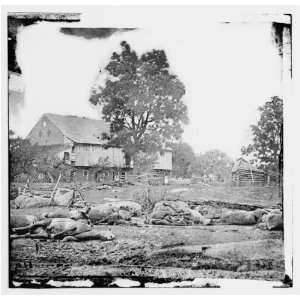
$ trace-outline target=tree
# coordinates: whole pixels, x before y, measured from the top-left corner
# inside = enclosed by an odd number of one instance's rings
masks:
[[[52,181],[50,182],[56,181],[60,173],[65,173],[69,171],[69,169],[73,167],[67,165],[60,159],[55,155],[58,154],[51,149],[52,148],[36,145],[38,144],[32,145],[29,140],[16,136],[14,132],[11,129],[9,132],[9,173],[11,182],[15,180],[19,175],[25,175],[25,178],[32,180],[36,180],[37,176],[42,174],[47,177]]]
[[[193,172],[197,175],[209,178],[219,182],[225,182],[231,179],[231,171],[233,164],[233,160],[225,153],[219,150],[215,149],[216,150],[209,150],[203,154],[197,155],[193,169]]]
[[[134,153],[133,158],[132,156],[134,163],[135,161],[134,167],[134,171],[136,174],[149,173],[153,169],[153,165],[154,165],[158,158],[158,154],[156,153],[146,153],[141,151],[137,151],[139,152]]]
[[[195,160],[195,156],[194,152],[192,148],[189,144],[185,143],[172,143],[171,147],[173,151],[172,156],[172,174],[177,177],[181,177],[185,178],[187,177],[191,177],[192,173],[192,165],[194,164]]]
[[[121,146],[129,158],[133,158],[135,153],[140,151],[151,154],[156,152],[162,149],[165,143],[179,139],[183,131],[182,125],[188,123],[187,107],[182,100],[182,97],[185,93],[185,87],[178,77],[170,72],[169,65],[165,52],[162,50],[153,50],[140,56],[133,50],[127,42],[123,41],[121,44],[121,53],[114,52],[109,63],[105,68],[106,78],[104,87],[97,85],[92,88],[90,102],[95,105],[101,105],[104,120],[110,123],[110,134],[103,134],[103,138],[107,140],[107,145],[112,145]]]
[[[282,152],[282,145],[283,111],[283,103],[281,98],[274,96],[261,107],[257,108],[260,113],[260,118],[257,125],[252,125],[250,126],[253,136],[253,143],[241,149],[242,154],[248,156],[252,156],[252,162],[258,164],[258,168],[259,167],[266,171],[273,172],[279,172],[280,162],[280,156]]]
[[[17,175],[24,174],[30,175],[33,170],[33,165],[36,155],[38,151],[37,147],[30,144],[29,140],[23,139],[15,135],[15,134],[11,129],[9,132],[9,173],[10,181],[13,181]]]

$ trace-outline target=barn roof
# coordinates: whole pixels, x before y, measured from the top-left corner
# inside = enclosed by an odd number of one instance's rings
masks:
[[[250,171],[250,170],[256,172],[264,173],[265,172],[259,169],[258,169],[247,161],[247,160],[243,158],[240,158],[236,160],[232,169],[232,171],[233,173],[239,170],[243,170]]]
[[[102,133],[109,132],[109,124],[102,120],[88,119],[90,118],[67,115],[63,115],[47,113],[43,116],[49,119],[62,133],[66,137],[77,143],[88,144],[103,144],[103,139],[101,141]]]

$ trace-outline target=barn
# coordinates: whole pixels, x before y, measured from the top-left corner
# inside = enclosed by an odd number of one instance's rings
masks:
[[[238,186],[243,185],[262,185],[266,184],[267,180],[267,174],[263,171],[258,169],[251,164],[245,159],[244,158],[240,158],[236,160],[232,169],[232,182],[233,184]]]
[[[119,179],[125,179],[128,173],[130,173],[133,167],[132,161],[128,161],[122,148],[118,147],[106,147],[101,137],[104,132],[109,132],[109,124],[102,120],[98,120],[75,116],[45,113],[39,120],[29,133],[27,137],[32,144],[36,144],[45,148],[45,150],[55,154],[56,157],[68,165],[73,166],[71,177],[77,181],[93,181],[102,182]],[[156,164],[152,167],[156,171],[170,173],[172,166],[172,151],[167,149],[160,152]],[[101,162],[106,167],[100,169],[94,168]]]

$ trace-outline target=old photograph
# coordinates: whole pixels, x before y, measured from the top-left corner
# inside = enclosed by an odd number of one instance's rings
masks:
[[[293,16],[288,10],[280,13],[246,11],[196,8],[152,7],[139,9],[98,7],[91,9],[75,7],[67,11],[62,9],[28,10],[8,9],[4,16],[7,26],[7,69],[1,72],[7,79],[7,100],[8,180],[8,242],[9,252],[8,273],[9,289],[87,288],[177,288],[222,288],[228,285],[240,288],[244,285],[262,283],[271,288],[293,286],[292,254],[286,229],[291,219],[291,201],[285,197],[284,158],[284,111],[290,95],[289,89],[292,78],[292,36]],[[163,22],[162,14],[169,16],[171,22]],[[183,13],[185,22],[178,18]],[[142,24],[140,16],[146,16]]]

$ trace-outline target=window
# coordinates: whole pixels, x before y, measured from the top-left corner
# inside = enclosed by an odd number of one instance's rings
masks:
[[[64,155],[63,160],[70,160],[70,153],[68,152],[64,152]]]
[[[125,180],[126,178],[126,173],[123,171],[122,170],[120,177],[121,180]]]
[[[49,137],[51,133],[51,130],[49,128],[47,131],[47,136]]]
[[[87,178],[88,174],[88,170],[83,170],[83,176],[86,176]]]

